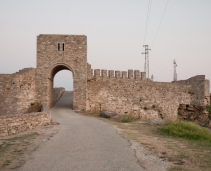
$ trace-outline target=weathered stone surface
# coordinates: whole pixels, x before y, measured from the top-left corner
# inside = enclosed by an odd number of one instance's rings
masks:
[[[0,116],[3,115],[13,114],[18,113],[26,113],[31,105],[31,104],[35,103],[36,99],[35,84],[35,75],[36,69],[32,68],[26,68],[14,74],[0,74]]]
[[[173,120],[177,119],[177,113],[179,105],[182,104],[186,110],[186,105],[189,105],[188,111],[193,111],[193,105],[205,106],[210,100],[209,95],[209,81],[205,80],[204,76],[196,76],[191,78],[187,80],[170,83],[154,82],[145,78],[140,78],[137,69],[133,74],[133,71],[129,69],[128,74],[124,71],[110,71],[106,77],[105,73],[101,77],[99,69],[94,70],[94,75],[92,75],[92,70],[90,64],[87,68],[87,74],[89,78],[87,84],[87,110],[95,111],[99,111],[104,110],[113,111],[119,115],[129,114],[133,117],[139,119],[145,120],[158,119]],[[146,76],[142,72],[141,77]],[[113,77],[113,72],[115,74]]]
[[[34,113],[31,113],[15,115],[10,115],[7,117],[0,116],[0,123],[2,123],[0,126],[0,137],[5,136],[17,134],[21,132],[36,128],[38,126],[49,124],[51,123],[51,114],[49,110],[46,111]]]
[[[53,80],[56,73],[62,70],[71,70],[73,77],[74,95],[73,102],[73,106],[74,110],[85,110],[86,106],[87,72],[87,37],[83,35],[39,35],[37,38],[37,56],[36,79],[36,95],[37,93],[36,99],[41,102],[41,103],[50,107],[53,105]]]
[[[209,117],[209,113],[206,108],[207,107],[192,105],[185,105],[185,108],[184,105],[180,105],[178,109],[178,114],[179,119],[183,119],[189,121],[191,121],[197,123],[202,126],[209,127],[210,127],[209,122],[211,121]]]

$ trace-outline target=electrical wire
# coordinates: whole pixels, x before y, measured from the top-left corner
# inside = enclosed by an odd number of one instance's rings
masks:
[[[172,72],[171,69],[170,69],[165,65],[164,64],[159,58],[156,58],[154,52],[151,51],[152,55],[150,56],[157,61],[157,62],[161,64],[164,69],[169,72]]]
[[[145,30],[144,39],[143,46],[145,43],[146,37],[148,28],[149,20],[151,9],[152,0],[149,0],[148,7],[147,15],[146,22]]]
[[[159,26],[154,39],[152,44],[151,46],[152,48],[156,39],[161,26],[165,13],[169,2],[169,0],[167,0],[167,2],[162,16]]]
[[[161,66],[160,68],[160,64],[159,66],[156,61],[155,64],[153,60],[150,60],[151,65],[152,64],[159,70],[167,76],[171,76],[172,78],[173,75],[173,71],[172,72],[166,72]],[[170,73],[171,73],[172,73],[171,75]]]

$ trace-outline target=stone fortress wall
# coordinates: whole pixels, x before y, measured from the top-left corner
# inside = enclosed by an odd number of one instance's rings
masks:
[[[93,70],[91,69],[91,65],[88,64],[87,69],[87,75],[88,79],[87,86],[87,109],[93,111],[111,111],[121,115],[129,115],[135,118],[138,118],[146,120],[149,119],[162,119],[173,120],[177,119],[178,113],[178,109],[180,104],[201,106],[204,107],[210,104],[209,80],[205,80],[205,76],[196,76],[191,78],[187,80],[169,83],[163,82],[154,82],[146,78],[146,74],[137,70],[120,71],[116,71],[110,70],[111,71],[95,69],[93,75]]]
[[[87,38],[83,35],[39,35],[37,38],[37,68],[27,68],[13,74],[0,74],[0,116],[5,116],[14,118],[15,115],[25,114],[24,117],[30,112],[37,112],[35,107],[40,105],[50,107],[58,100],[57,96],[61,96],[63,89],[53,89],[53,80],[56,73],[64,69],[72,71],[73,77],[73,85],[74,89],[73,106],[73,110],[108,111],[115,112],[120,115],[129,115],[132,117],[140,119],[158,119],[175,120],[177,117],[178,108],[184,106],[188,109],[193,106],[200,106],[203,108],[210,104],[210,90],[209,80],[205,80],[205,76],[196,76],[186,80],[178,81],[169,83],[163,82],[154,82],[146,78],[146,73],[138,70],[119,71],[95,70],[91,69],[91,65],[87,63]],[[45,113],[41,112],[46,120],[50,121],[50,116]],[[4,125],[6,121],[0,119],[0,126]]]
[[[26,113],[29,107],[34,104],[36,100],[35,95],[36,97],[35,86],[35,73],[36,69],[32,68],[27,68],[25,69],[19,71],[19,72],[12,74],[0,74],[0,94],[1,98],[0,99],[0,115],[4,115],[20,113]]]
[[[0,74],[0,133],[0,137],[17,134],[28,130],[36,128],[38,126],[49,124],[51,123],[51,114],[47,107],[44,105],[41,106],[41,104],[36,98],[36,93],[35,89],[36,85],[36,68],[26,68],[16,73],[12,74]],[[64,88],[53,88],[53,103],[57,102],[65,90]]]

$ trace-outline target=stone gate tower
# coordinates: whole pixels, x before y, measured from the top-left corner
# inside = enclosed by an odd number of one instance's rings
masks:
[[[56,73],[62,70],[71,70],[73,77],[73,86],[74,90],[73,109],[76,110],[81,110],[86,109],[86,100],[87,78],[87,40],[86,36],[82,35],[39,35],[37,38],[37,57],[36,80],[36,99],[40,101],[44,104],[51,108],[53,98],[52,100],[53,83],[54,77]]]

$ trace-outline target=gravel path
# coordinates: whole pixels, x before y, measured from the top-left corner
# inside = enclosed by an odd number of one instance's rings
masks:
[[[116,129],[108,123],[106,123],[98,119],[84,116],[77,114],[71,110],[70,102],[72,101],[72,94],[69,92],[65,92],[57,104],[51,109],[53,121],[60,123],[60,128],[57,134],[56,134],[48,140],[43,140],[43,143],[33,152],[31,156],[19,170],[24,171],[70,171],[139,171],[144,171],[145,169],[141,167],[136,157],[135,149],[130,148],[131,144],[125,139],[116,133]]]

